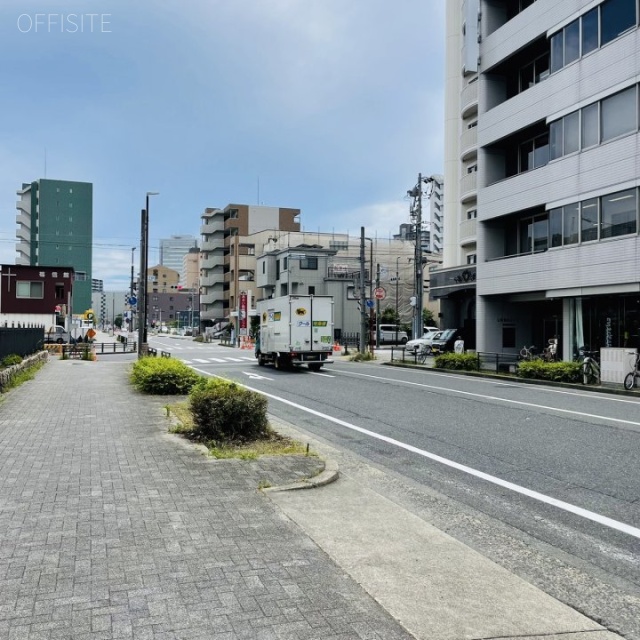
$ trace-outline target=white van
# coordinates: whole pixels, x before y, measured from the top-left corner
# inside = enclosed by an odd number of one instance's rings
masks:
[[[379,324],[379,344],[405,344],[408,340],[408,336],[406,332],[394,324]],[[375,344],[375,331],[373,331],[372,339]]]

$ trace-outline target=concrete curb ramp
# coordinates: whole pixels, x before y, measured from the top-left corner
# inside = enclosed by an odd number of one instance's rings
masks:
[[[296,488],[323,487],[313,492],[287,491],[284,486],[265,491],[269,497],[404,627],[419,640],[469,640],[493,638],[537,638],[571,640],[614,640],[620,637],[521,579],[377,493],[358,484],[343,474],[338,482],[326,483],[320,475],[316,481]],[[327,478],[337,479],[337,469],[328,464]]]
[[[272,493],[317,488],[327,485],[337,480],[339,476],[339,472],[337,464],[330,460],[325,462],[325,468],[323,472],[316,476],[297,482],[279,486],[266,488],[261,490],[266,493]]]

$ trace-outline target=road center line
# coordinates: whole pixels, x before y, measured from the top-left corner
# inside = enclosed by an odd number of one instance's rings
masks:
[[[371,431],[280,397],[243,384],[248,389],[274,400],[329,421],[344,427],[406,450],[502,487],[573,514],[634,537],[640,540],[640,529],[631,526],[621,522],[521,486],[507,481],[421,449],[386,436]],[[213,374],[193,368],[209,377]],[[222,376],[212,376],[224,379]]]

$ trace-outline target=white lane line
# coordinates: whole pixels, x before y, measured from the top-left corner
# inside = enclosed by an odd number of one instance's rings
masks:
[[[335,378],[337,376],[333,375],[324,373],[315,372],[311,372],[312,375],[322,376],[323,377]]]
[[[322,413],[272,394],[244,385],[248,389],[277,401],[371,437],[406,450],[502,487],[573,514],[634,537],[640,539],[640,529],[596,513],[507,481],[405,443],[371,431]],[[206,372],[201,372],[207,375],[211,375]]]
[[[228,361],[239,362],[243,362],[243,359],[240,358],[228,357],[224,360]]]
[[[640,422],[616,418],[612,417],[565,409],[550,406],[481,394],[438,386],[415,382],[399,380],[385,377],[359,373],[342,371],[341,374],[371,378],[387,382],[391,382],[424,388],[438,390],[467,396],[523,406],[531,408],[543,409],[576,416],[594,418],[634,426],[640,426]]]
[[[242,360],[243,360],[249,361],[256,362],[256,358],[254,357],[243,357]]]
[[[222,363],[226,362],[226,360],[221,358],[218,358],[213,357],[209,358],[209,361],[213,361],[215,362]]]
[[[193,360],[194,362],[203,363],[208,363],[209,361],[209,359],[205,359],[195,358]]]

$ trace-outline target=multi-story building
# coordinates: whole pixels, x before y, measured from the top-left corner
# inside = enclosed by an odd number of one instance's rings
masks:
[[[300,231],[299,209],[237,204],[230,204],[223,209],[207,208],[201,217],[201,234],[200,301],[201,319],[204,326],[210,326],[219,322],[230,321],[232,314],[237,307],[239,291],[250,288],[255,276],[255,246],[243,239],[250,235],[268,229],[280,231]]]
[[[160,265],[171,269],[178,272],[182,277],[183,261],[184,257],[192,248],[197,248],[198,244],[197,238],[191,235],[173,235],[169,238],[160,240]],[[180,284],[185,284],[182,280]]]
[[[148,278],[147,289],[148,293],[169,293],[177,291],[179,287],[180,277],[179,272],[165,266],[159,264],[148,268]]]
[[[456,297],[455,287],[442,276],[462,279],[467,261],[467,284],[476,283],[475,254],[477,258],[477,340],[480,351],[509,351],[525,344],[546,345],[549,339],[559,338],[562,357],[569,360],[583,344],[591,348],[640,346],[640,246],[638,208],[640,173],[637,157],[639,117],[638,85],[640,38],[638,9],[635,0],[578,0],[560,3],[555,0],[467,0],[447,3],[447,77],[444,264],[437,283],[444,302]]]
[[[82,314],[91,307],[92,282],[92,195],[93,185],[89,183],[46,179],[42,179],[29,183],[24,183],[17,193],[20,198],[15,205],[18,210],[16,221],[17,225],[16,264],[36,266],[72,266],[75,272],[75,280],[73,288],[73,314]]]
[[[187,254],[183,258],[183,260],[180,280],[184,288],[189,289],[198,289],[199,285],[200,265],[200,250],[197,248],[191,248]]]

